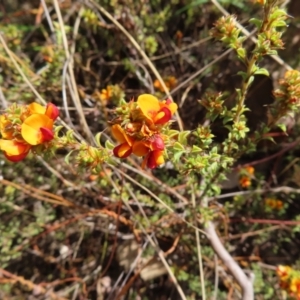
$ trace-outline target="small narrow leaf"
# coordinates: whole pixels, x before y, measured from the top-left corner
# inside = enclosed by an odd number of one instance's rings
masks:
[[[278,123],[280,124],[277,124],[277,128],[278,127],[284,132],[288,131],[287,130],[286,125],[282,123]]]
[[[100,143],[101,135],[103,133],[100,132],[96,134],[95,139],[96,145],[99,147],[101,147],[101,141]]]
[[[115,146],[116,145],[112,144],[109,140],[106,140],[105,144],[105,148],[109,150],[113,150]]]
[[[67,164],[69,164],[69,160],[71,155],[75,150],[71,150],[66,156],[64,159]]]
[[[268,70],[264,68],[259,68],[261,69],[256,70],[254,74],[256,75],[260,74],[258,75],[261,75],[269,76],[269,74]]]

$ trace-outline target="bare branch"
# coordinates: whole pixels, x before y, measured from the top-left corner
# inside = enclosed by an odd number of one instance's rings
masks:
[[[246,275],[240,267],[228,252],[223,245],[220,240],[215,230],[215,226],[214,226],[213,222],[208,222],[207,226],[205,229],[205,231],[213,249],[231,273],[240,286],[242,290],[242,300],[253,300],[254,296],[252,280],[246,276]]]

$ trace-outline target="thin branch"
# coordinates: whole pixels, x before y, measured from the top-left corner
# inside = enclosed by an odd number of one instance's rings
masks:
[[[223,245],[220,240],[217,234],[213,223],[209,221],[204,229],[206,233],[211,245],[215,252],[226,266],[229,270],[235,279],[241,287],[242,291],[242,300],[254,300],[254,294],[252,281],[249,279],[240,267],[233,258],[228,252]]]
[[[197,252],[199,267],[201,287],[202,295],[202,299],[205,300],[206,300],[205,282],[204,278],[203,263],[202,257],[201,246],[199,230],[195,230],[195,234],[197,247]],[[196,206],[195,187],[193,183],[192,183],[191,187],[192,191],[191,200],[192,198],[192,204],[195,211],[195,227],[197,223],[196,215],[197,217]]]
[[[0,87],[0,99],[2,103],[2,108],[5,109],[7,108],[8,104],[6,99],[3,93],[1,86]]]
[[[217,300],[218,289],[219,283],[219,273],[218,258],[216,254],[214,255],[215,271],[215,277],[214,288],[214,292],[212,300]]]
[[[241,191],[233,192],[216,196],[208,198],[207,197],[207,201],[209,201],[217,199],[223,199],[238,196],[251,195],[256,194],[273,193],[279,193],[281,192],[287,194],[291,193],[300,194],[300,189],[290,187],[286,186],[283,186],[274,188],[259,189],[247,191]]]

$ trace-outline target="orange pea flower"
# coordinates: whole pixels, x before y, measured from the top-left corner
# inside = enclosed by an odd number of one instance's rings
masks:
[[[247,166],[244,168],[247,173],[251,175],[253,175],[255,170],[252,166]]]
[[[166,86],[168,90],[173,89],[177,84],[177,80],[174,76],[170,76],[164,79],[164,81]],[[162,85],[159,80],[156,79],[153,84],[154,87],[158,90],[162,92],[166,92],[165,91]],[[180,40],[181,38],[179,37],[178,39]],[[177,33],[176,34],[177,36]]]
[[[163,155],[165,146],[162,137],[158,134],[156,134],[149,139],[147,140],[138,141],[133,144],[133,153],[138,156],[145,156],[145,157],[142,163],[142,168],[149,167],[147,168],[153,169],[160,165],[164,163],[164,157]]]
[[[116,124],[112,126],[112,133],[115,138],[120,144],[113,149],[114,156],[121,158],[125,158],[132,154],[143,158],[142,167],[147,167],[152,169],[164,163],[164,153],[165,145],[164,140],[166,137],[162,135],[164,127],[171,119],[173,114],[177,111],[177,105],[170,100],[159,101],[155,96],[148,94],[144,94],[139,96],[136,102],[132,101],[129,103],[125,110],[129,113],[125,119],[123,115],[124,111],[123,109],[122,117],[117,121],[122,124]]]
[[[272,209],[282,210],[281,209],[283,208],[284,204],[281,200],[279,200],[271,198],[269,198],[265,199],[265,201],[266,205]]]
[[[165,124],[171,119],[172,115],[176,112],[177,108],[177,104],[172,102],[170,99],[160,102],[159,101],[156,97],[150,94],[143,94],[138,97],[137,102],[138,106],[140,109],[147,122],[151,124],[157,125],[161,125]]]
[[[112,126],[112,133],[115,138],[120,144],[113,149],[113,152],[115,156],[121,158],[125,158],[129,156],[132,152],[132,146],[134,141],[131,137],[127,135],[123,128],[118,124],[116,124]]]
[[[53,126],[53,120],[48,117],[47,115],[37,114],[32,114],[32,115],[25,119],[22,125],[21,126],[21,134],[23,138],[28,144],[33,145],[37,145],[52,140],[54,136],[54,134],[52,130]]]
[[[150,151],[148,155],[145,158],[142,164],[143,169],[147,164],[147,166],[148,168],[153,169],[160,165],[164,163],[163,151],[159,150],[153,150],[155,151]]]
[[[30,112],[30,114],[40,114],[48,116],[48,117],[54,121],[56,120],[59,114],[59,111],[57,107],[52,103],[48,103],[46,107],[43,106],[35,102],[34,102],[27,106]]]
[[[100,99],[104,104],[108,104],[107,103],[111,98],[113,94],[113,87],[109,85],[109,86],[106,87],[106,89],[102,89],[100,95]]]
[[[251,178],[247,176],[242,176],[239,180],[239,185],[240,183],[241,187],[246,188],[250,186],[251,186]]]
[[[293,278],[291,279],[290,288],[291,292],[297,295],[298,296],[300,296],[300,278]]]
[[[297,270],[290,268],[292,267],[279,265],[276,270],[276,272],[279,278],[279,283],[280,287],[288,292],[290,296],[291,296],[296,299],[300,299],[300,272]]]
[[[44,107],[37,103],[31,103],[16,117],[22,121],[22,124],[13,124],[12,120],[9,120],[8,116],[4,115],[0,116],[0,132],[3,138],[4,139],[0,139],[0,150],[4,151],[4,154],[8,160],[15,162],[22,160],[26,157],[32,147],[52,140],[54,136],[53,129],[53,124],[59,114],[58,108],[53,103],[48,103],[46,107]],[[14,138],[14,133],[16,134]]]
[[[26,118],[21,126],[21,134],[23,138],[28,144],[32,145],[36,145],[53,140],[54,134],[52,130],[54,121],[56,120],[59,114],[58,108],[52,103],[48,103],[46,107],[44,107],[39,104],[34,102],[29,105],[28,108],[31,114],[30,116]]]
[[[145,156],[142,165],[143,169],[146,166],[152,169],[164,163],[163,152],[165,146],[162,137],[158,134],[153,135],[153,136],[147,139],[141,140],[137,140],[127,135],[125,131],[119,124],[112,125],[112,133],[115,138],[120,144],[113,149],[113,152],[115,156],[120,158],[124,158],[128,157],[132,153],[138,156]]]
[[[289,277],[292,270],[292,268],[288,266],[279,265],[278,267],[277,265],[276,272],[277,274],[282,281],[286,281]]]
[[[23,138],[28,144],[33,145],[37,145],[52,140],[54,136],[53,130],[53,124],[59,114],[58,108],[52,103],[48,103],[46,107],[41,106],[37,103],[33,103],[28,106],[31,115],[26,118],[21,126],[21,134]]]
[[[25,143],[14,140],[8,140],[0,139],[0,149],[5,152],[4,153],[5,157],[9,160],[13,162],[17,162],[20,161],[26,157],[30,150],[31,146]]]

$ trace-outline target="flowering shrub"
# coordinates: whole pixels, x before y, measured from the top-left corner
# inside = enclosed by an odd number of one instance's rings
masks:
[[[45,262],[57,263],[57,273],[49,275],[62,279],[51,283],[48,289],[26,283],[33,293],[46,292],[75,280],[72,297],[86,299],[110,293],[109,299],[121,298],[128,292],[130,297],[142,297],[140,290],[132,292],[130,284],[140,275],[145,283],[154,279],[142,277],[153,273],[144,270],[153,262],[157,263],[158,274],[168,274],[182,299],[254,299],[254,292],[259,293],[258,299],[277,299],[279,286],[292,297],[300,299],[300,275],[293,267],[279,265],[276,271],[280,282],[275,283],[274,268],[264,268],[252,261],[263,260],[259,248],[263,243],[265,256],[280,257],[279,253],[287,238],[277,233],[283,221],[289,225],[285,212],[295,213],[290,205],[299,191],[288,186],[278,189],[278,182],[298,184],[296,151],[282,162],[283,154],[299,144],[297,121],[293,132],[286,130],[284,123],[286,117],[296,117],[300,106],[300,71],[288,69],[270,93],[273,102],[266,105],[255,99],[257,108],[265,111],[264,117],[257,120],[255,128],[251,128],[250,95],[257,77],[270,80],[268,68],[263,66],[265,56],[275,56],[284,46],[281,37],[286,27],[289,16],[276,0],[253,0],[256,9],[261,5],[261,16],[250,20],[250,26],[256,28],[250,36],[255,42],[251,47],[237,16],[225,15],[216,20],[207,40],[212,39],[217,52],[229,48],[237,58],[234,66],[241,69],[233,74],[230,68],[208,68],[189,77],[188,72],[209,59],[194,54],[190,38],[185,30],[174,30],[178,49],[166,55],[152,56],[165,41],[156,39],[166,24],[166,16],[173,17],[168,7],[189,9],[185,16],[192,19],[195,12],[188,1],[177,1],[163,4],[154,21],[149,15],[153,8],[150,0],[139,6],[141,17],[131,15],[134,6],[129,3],[125,10],[118,2],[100,4],[96,1],[78,3],[78,18],[64,18],[77,21],[69,27],[61,24],[59,10],[70,3],[55,4],[56,13],[50,13],[50,18],[57,15],[60,21],[51,23],[51,34],[55,34],[55,45],[36,47],[44,67],[32,79],[35,95],[39,91],[46,100],[51,93],[51,99],[63,107],[64,114],[60,119],[58,107],[52,103],[43,106],[35,102],[29,104],[16,104],[10,77],[18,83],[31,74],[31,66],[24,63],[17,70],[23,76],[17,77],[12,70],[3,91],[8,100],[0,115],[0,149],[6,159],[1,161],[9,171],[0,175],[0,182],[53,205],[45,208],[44,217],[52,209],[51,220],[55,219],[56,206],[65,205],[69,214],[50,226],[39,220],[42,230],[25,237],[16,253],[25,245],[35,248],[27,253],[45,258]],[[53,175],[53,181],[59,188],[59,196],[31,189],[26,185],[9,182],[4,177],[23,167],[23,161],[30,154],[44,158],[40,160]],[[123,280],[119,290],[110,286],[103,293],[103,279],[112,264],[135,266],[132,262],[122,260],[121,254],[134,252],[134,259],[151,244],[160,259],[153,255],[145,264],[143,252],[136,274]],[[43,255],[38,239],[61,228],[63,236],[50,255]],[[10,197],[9,208],[2,209],[0,200],[0,219],[9,212],[23,211],[22,205],[14,205],[15,193],[7,188],[4,197]],[[152,62],[179,54],[172,67],[168,65],[161,76]],[[99,53],[99,49],[85,50],[104,44],[105,57],[101,58],[101,72],[91,62]],[[88,280],[81,280],[76,269],[77,263],[82,261],[93,276],[87,276]],[[13,37],[9,47],[18,51],[21,40],[9,30],[5,38]],[[76,53],[68,53],[66,39],[73,28],[72,40],[76,43]],[[32,174],[27,175],[38,185],[50,176]],[[290,134],[279,150],[269,142],[285,137]],[[279,160],[272,166],[262,168],[260,159],[267,162],[275,157]],[[34,10],[37,24],[48,3],[43,4],[39,10]],[[79,221],[82,229],[78,243],[74,246],[73,242]],[[0,46],[0,63],[6,64],[5,48]],[[166,76],[172,69],[181,71],[181,77]],[[132,243],[127,251],[121,249],[128,237]],[[225,86],[218,81],[227,81],[234,81],[233,88]],[[110,49],[119,39],[123,43],[118,50]],[[24,103],[32,100],[32,94],[24,92]],[[77,57],[77,49],[87,53],[85,58]],[[2,278],[3,271],[0,265],[0,285],[9,281]],[[98,239],[98,234],[89,234],[96,227],[103,239]],[[19,61],[7,51],[8,56],[18,66]],[[74,223],[71,234],[63,227]],[[282,175],[294,172],[292,181]],[[110,37],[112,28],[115,35],[124,34],[116,39]],[[11,282],[24,282],[21,278],[12,277]],[[248,259],[241,259],[240,253],[249,253]],[[70,259],[63,269],[58,263]],[[52,188],[51,177],[44,186]],[[108,267],[98,268],[97,263],[104,265],[108,260]],[[0,250],[7,243],[4,238],[0,243]],[[33,206],[34,213],[41,214],[38,207]],[[187,298],[181,288],[181,282],[186,289]],[[298,219],[293,232],[296,238]],[[148,18],[143,29],[142,18]],[[277,244],[271,241],[273,231]],[[109,14],[115,4],[119,8]],[[101,259],[93,254],[101,251]],[[130,267],[127,271],[129,275],[135,267]],[[239,168],[240,163],[246,163],[246,167]],[[216,280],[210,280],[214,271]],[[19,164],[6,164],[6,160]],[[234,240],[243,240],[234,244],[230,243]],[[94,244],[97,250],[89,251]],[[215,11],[208,19],[215,18]],[[163,95],[167,88],[168,96]],[[234,190],[227,193],[226,188]],[[136,58],[140,54],[143,60]]]

